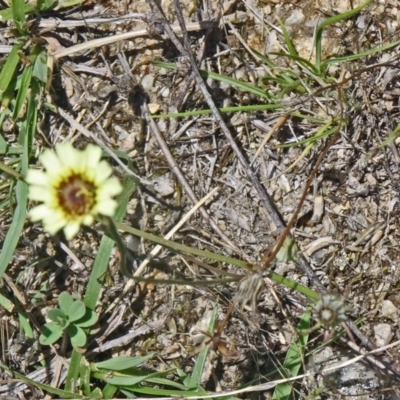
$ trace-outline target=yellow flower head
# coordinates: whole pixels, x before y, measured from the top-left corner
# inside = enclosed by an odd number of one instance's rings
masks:
[[[112,169],[106,161],[101,161],[101,147],[89,144],[85,150],[77,150],[69,143],[56,144],[56,151],[46,149],[39,158],[46,171],[42,171],[30,169],[27,174],[26,180],[29,185],[29,199],[43,203],[30,210],[29,216],[32,221],[43,220],[44,228],[48,233],[53,234],[63,228],[67,240],[72,239],[78,232],[81,224],[88,225],[92,224],[95,215],[113,216],[117,206],[117,202],[111,198],[120,193],[123,188],[117,178],[111,177]]]

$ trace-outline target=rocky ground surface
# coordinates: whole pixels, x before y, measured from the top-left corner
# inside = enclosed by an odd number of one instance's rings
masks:
[[[316,122],[289,116],[277,132],[265,140],[274,125],[294,108],[301,113],[323,118],[345,115],[347,122],[324,158],[292,232],[313,273],[314,279],[345,302],[351,322],[359,319],[358,330],[377,348],[400,340],[399,248],[399,164],[398,139],[380,147],[397,125],[399,110],[398,46],[356,61],[333,65],[328,72],[332,78],[349,78],[342,88],[348,102],[338,103],[336,87],[319,93],[313,101],[295,102],[302,96],[293,92],[286,94],[287,109],[223,114],[225,122],[285,221],[289,221],[298,204],[311,171],[330,138],[320,138],[307,153],[304,146],[277,147],[313,136],[322,127]],[[50,101],[63,108],[109,147],[126,151],[139,172],[143,184],[130,201],[126,223],[163,237],[194,204],[176,177],[161,146],[135,106],[145,94],[152,115],[209,108],[187,69],[187,64],[165,33],[157,35],[151,22],[144,22],[144,14],[151,12],[148,1],[107,1],[91,2],[63,14],[64,24],[55,24],[51,17],[41,19],[41,37],[56,55]],[[212,114],[191,117],[155,119],[165,142],[197,197],[202,198],[218,185],[220,189],[205,206],[219,229],[238,248],[239,256],[198,212],[173,236],[174,241],[205,250],[238,257],[256,265],[275,244],[279,232]],[[121,293],[126,282],[118,268],[118,253],[115,249],[99,306],[101,331],[94,338],[90,348],[93,359],[114,355],[141,355],[154,350],[159,356],[147,365],[158,372],[177,365],[190,374],[203,339],[215,308],[221,322],[238,290],[238,282],[216,286],[137,284],[109,314],[104,311]],[[279,0],[207,2],[180,1],[190,35],[191,45],[202,69],[248,81],[275,92],[274,81],[262,86],[259,79],[270,70],[248,52],[248,46],[266,55],[285,49],[278,18],[284,23],[300,56],[314,63],[313,46],[316,26],[327,18],[359,6],[361,1],[283,1]],[[229,353],[210,352],[202,378],[203,387],[210,391],[233,390],[246,384],[257,384],[281,377],[275,369],[282,363],[290,344],[297,338],[296,328],[308,302],[303,295],[268,280],[270,270],[318,290],[314,280],[295,262],[270,264],[254,303],[235,308],[222,330]],[[370,348],[353,334],[324,345],[324,331],[318,330],[311,334],[301,373],[313,370],[313,375],[297,380],[291,397],[298,399],[399,399],[400,360],[398,346],[331,371],[322,371],[333,364],[342,365]],[[33,311],[42,321],[47,307],[51,307],[62,290],[83,294],[101,236],[101,229],[87,229],[69,243],[42,233],[41,226],[28,224],[8,273],[29,300],[46,284],[46,301]],[[375,1],[354,17],[326,28],[322,42],[322,58],[359,53],[398,40],[400,16],[397,1]],[[9,338],[3,344],[3,358],[14,369],[33,377],[37,360],[44,356],[41,349],[19,337],[17,315],[3,315],[2,325]],[[79,148],[91,141],[55,114],[46,117],[36,138],[38,149],[69,139]],[[158,257],[168,263],[174,273],[157,272],[157,279],[184,275],[206,280],[213,273],[187,257],[164,250]],[[259,104],[260,98],[209,78],[205,82],[218,107]],[[65,55],[61,53],[74,45],[129,32],[137,32],[137,36]],[[132,251],[147,255],[155,245],[125,234],[124,239]],[[178,26],[173,2],[166,0],[160,4],[170,24]],[[3,122],[3,134],[11,145],[16,141],[15,129]],[[210,35],[202,23],[220,15],[224,15]],[[270,398],[272,389],[243,394],[243,398]],[[173,62],[181,65],[176,71],[154,66],[155,61]],[[247,271],[207,261],[213,266],[242,275]],[[11,216],[2,210],[2,231],[7,229]],[[276,64],[285,67],[289,61],[280,56],[271,56]],[[21,386],[19,398],[33,398],[30,391]],[[2,385],[0,395],[10,395],[8,385]],[[100,24],[99,18],[119,18]],[[142,272],[147,276],[156,276],[152,269]],[[132,75],[126,74],[125,60]],[[125,173],[116,165],[120,177]],[[12,290],[6,283],[2,290]]]

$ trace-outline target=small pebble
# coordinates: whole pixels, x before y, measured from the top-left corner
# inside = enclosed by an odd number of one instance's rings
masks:
[[[389,300],[384,300],[381,305],[381,313],[383,317],[394,319],[397,319],[397,307]]]
[[[154,85],[154,80],[155,80],[153,75],[145,75],[142,80],[141,83],[142,86],[145,91],[150,90]]]
[[[376,343],[378,347],[384,346],[390,343],[390,342],[393,337],[393,335],[390,324],[382,323],[375,326],[374,327],[374,331]]]

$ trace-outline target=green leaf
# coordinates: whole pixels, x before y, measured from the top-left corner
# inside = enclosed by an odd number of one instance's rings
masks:
[[[18,181],[16,185],[16,192],[17,206],[13,215],[11,224],[3,243],[2,250],[0,254],[0,278],[1,278],[14,254],[15,249],[21,236],[25,221],[26,216],[28,193],[28,187],[26,183],[22,181]],[[28,160],[28,152],[26,147],[24,144],[24,154],[21,160],[21,171],[24,176],[27,172]]]
[[[277,18],[283,34],[287,49],[288,49],[290,55],[296,57],[298,57],[298,53],[291,39],[285,26],[280,19],[281,18]]]
[[[25,29],[23,27],[23,23],[24,25],[26,19],[25,16],[24,6],[25,6],[24,0],[12,0],[11,2],[11,6],[14,23],[20,33],[25,33]]]
[[[0,10],[0,20],[3,21],[7,21],[12,19],[13,17],[13,13],[11,8],[7,8],[3,10]]]
[[[43,83],[47,83],[48,78],[47,59],[46,55],[44,51],[42,51],[36,58],[34,63],[33,70],[33,76]]]
[[[55,2],[56,5],[55,10],[60,10],[60,9],[72,7],[83,3],[87,1],[88,0],[66,0],[68,1],[60,2],[62,1]]]
[[[8,87],[14,75],[16,69],[20,60],[18,53],[21,51],[22,47],[21,43],[16,43],[11,50],[4,65],[1,70],[0,75],[0,93],[5,91]]]
[[[180,391],[174,390],[162,389],[147,387],[138,387],[131,390],[135,391],[133,392],[144,394],[151,396],[187,396],[188,398],[193,397],[197,397],[198,400],[199,396],[205,396],[209,394],[204,390],[200,388],[198,390],[194,391]]]
[[[83,330],[83,329],[75,325],[71,324],[66,329],[70,337],[72,346],[75,347],[81,348],[82,347],[86,344],[87,338],[86,334]]]
[[[232,107],[218,108],[219,113],[240,112],[244,112],[259,111],[270,110],[281,109],[285,108],[284,105],[278,102],[276,102],[269,104],[261,104],[245,106],[236,106]],[[209,109],[202,110],[190,111],[178,113],[156,114],[151,116],[152,119],[167,118],[173,118],[193,116],[210,114],[213,112]]]
[[[326,60],[321,64],[321,70],[324,70],[330,64],[349,62],[381,52],[383,52],[399,45],[400,44],[400,40],[393,42],[389,43],[383,46],[373,48],[359,53],[346,55],[346,56],[337,57],[333,57]]]
[[[65,322],[64,323],[64,324],[67,322],[67,318],[63,311],[57,308],[53,308],[48,311],[47,316],[51,321],[58,323],[61,325],[63,325],[63,323],[60,323],[60,320]]]
[[[31,81],[32,77],[32,66],[27,66],[29,67],[24,68],[21,78],[20,86],[15,100],[15,104],[13,113],[12,118],[14,122],[21,117],[20,114],[22,108],[27,100],[27,93],[30,86]]]
[[[58,323],[54,322],[50,322],[42,326],[41,331],[41,336],[40,334],[39,340],[40,344],[45,345],[49,345],[55,343],[63,334],[63,329]]]
[[[83,396],[77,393],[70,392],[47,385],[43,384],[39,382],[29,378],[23,374],[14,371],[7,366],[0,362],[0,368],[8,372],[10,376],[12,376],[16,378],[29,386],[39,389],[44,392],[54,394],[56,397],[53,398],[70,399],[83,399]]]
[[[50,9],[52,7],[57,3],[56,0],[37,0],[37,4],[38,10],[43,11]]]
[[[103,394],[100,388],[96,388],[91,392],[90,392],[88,397],[91,399],[104,399]]]
[[[83,358],[80,365],[80,391],[86,396],[92,397],[93,396],[89,396],[91,388],[90,385],[90,367],[85,359]]]
[[[86,309],[85,315],[80,319],[76,321],[74,323],[82,328],[87,328],[93,326],[98,320],[98,314],[95,312],[89,309]]]
[[[21,125],[20,134],[18,137],[19,142],[24,144],[27,148],[28,154],[31,154],[33,141],[37,126],[37,119],[38,107],[40,88],[36,81],[32,81],[30,92],[30,95],[28,99],[28,105],[25,119]]]
[[[19,313],[18,311],[18,316],[20,327],[20,331],[27,337],[31,339],[35,339],[35,335],[32,328],[30,324],[30,319],[26,313],[27,312],[21,311]]]
[[[148,378],[146,381],[159,385],[168,386],[174,387],[180,390],[185,390],[189,387],[186,385],[184,385],[171,380],[163,377],[151,377],[153,378]]]
[[[78,300],[76,300],[69,306],[67,314],[69,321],[74,322],[80,319],[85,315],[86,309],[85,305],[82,301]]]
[[[68,314],[69,309],[75,300],[68,292],[61,292],[58,300],[60,308],[64,313],[65,315],[69,315]]]
[[[293,238],[287,237],[286,237],[283,244],[279,250],[277,255],[276,256],[276,261],[280,262],[287,263],[291,261],[295,261],[299,249],[296,242]]]
[[[285,286],[294,290],[304,295],[311,300],[316,301],[320,300],[320,295],[316,292],[310,288],[299,283],[295,281],[293,281],[285,277],[274,272],[272,272],[271,275],[271,279],[275,282],[285,285]]]
[[[21,10],[26,15],[24,16],[36,13],[39,11],[45,11],[51,8],[58,3],[56,0],[38,0],[37,4],[28,3],[24,4]],[[13,19],[13,11],[10,7],[0,11],[0,21],[7,21]],[[61,3],[60,8],[63,4],[67,4],[69,2],[64,2],[66,3]],[[81,3],[86,0],[80,0]]]
[[[316,31],[315,41],[316,57],[316,68],[321,72],[322,48],[322,34],[324,28],[330,25],[351,17],[360,12],[364,8],[368,6],[373,0],[367,0],[366,2],[346,12],[328,18],[321,23],[318,27]]]
[[[103,389],[103,398],[105,399],[109,399],[113,398],[115,394],[118,389],[115,385],[112,385],[107,383]]]
[[[146,375],[130,376],[104,376],[104,381],[110,384],[118,386],[126,386],[124,387],[138,385],[138,383],[145,381],[148,376],[147,373]]]
[[[154,353],[147,354],[149,355],[138,357],[117,357],[101,362],[95,364],[95,367],[99,369],[115,371],[120,371],[135,367],[141,364],[154,356]]]
[[[284,372],[284,376],[291,377],[297,376],[298,373],[302,365],[302,360],[304,359],[305,347],[308,341],[308,335],[300,335],[298,341],[298,343],[294,342],[291,344],[288,350],[283,364]],[[291,383],[283,383],[277,385],[274,392],[273,400],[289,400],[291,395],[292,387]],[[299,323],[298,330],[301,331],[307,331],[310,326],[311,316],[311,312],[306,312],[303,316]]]
[[[201,387],[201,379],[206,361],[207,355],[209,351],[209,346],[204,346],[199,353],[190,379],[188,389],[193,389]],[[208,329],[208,333],[213,333],[215,328],[217,313],[217,307],[215,307],[213,311]]]
[[[199,71],[203,77],[226,83],[243,91],[248,93],[252,93],[262,98],[270,100],[272,99],[271,95],[259,88],[253,85],[246,82],[223,75],[204,70]],[[175,64],[163,62],[155,62],[154,65],[163,68],[175,70],[179,67]]]
[[[160,376],[165,374],[165,371],[162,372],[157,372],[149,374],[134,375],[126,374],[121,374],[117,373],[114,375],[108,372],[107,373],[93,372],[93,376],[98,379],[101,379],[108,383],[119,386],[128,387],[136,386],[143,381],[147,381],[151,382],[152,378],[156,378]]]
[[[2,307],[9,312],[11,312],[13,311],[15,306],[13,302],[11,301],[6,297],[2,294],[0,292],[0,306]]]

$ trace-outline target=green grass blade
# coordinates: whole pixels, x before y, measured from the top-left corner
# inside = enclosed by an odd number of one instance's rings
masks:
[[[315,75],[319,75],[320,71],[310,62],[297,55],[292,55],[281,52],[271,52],[270,55],[275,55],[281,57],[289,58],[294,61],[301,65]]]
[[[23,25],[25,22],[25,13],[24,8],[25,4],[24,0],[12,0],[11,3],[12,14],[14,23],[20,33],[24,33]]]
[[[323,62],[321,66],[322,70],[323,70],[330,64],[338,64],[357,60],[361,58],[370,56],[380,52],[383,52],[399,45],[400,44],[400,40],[393,42],[380,47],[377,47],[360,53],[347,55],[346,56],[329,58]]]
[[[36,58],[34,63],[33,70],[33,76],[43,83],[46,84],[48,79],[48,75],[47,58],[45,53],[41,52]]]
[[[106,384],[102,391],[103,393],[103,398],[106,399],[111,399],[115,394],[118,389],[116,386],[110,384]]]
[[[22,48],[22,44],[16,43],[12,48],[2,69],[0,73],[0,93],[6,91],[14,75],[16,69],[20,60],[18,53]]]
[[[37,6],[38,10],[42,11],[50,9],[53,6],[57,3],[56,0],[37,0]]]
[[[75,6],[83,3],[87,1],[88,0],[68,0],[64,2],[58,2],[54,1],[54,4],[57,4],[55,8],[55,10],[58,10],[66,8]]]
[[[98,254],[97,254],[89,280],[84,300],[86,307],[94,309],[98,299],[98,296],[102,287],[102,283],[104,275],[107,271],[112,249],[114,245],[114,241],[106,236],[103,236]],[[117,222],[123,219],[126,212],[127,205],[133,193],[137,188],[138,182],[135,178],[127,177],[124,182],[123,187],[123,191],[117,199],[119,205],[115,217]]]
[[[200,388],[198,391],[183,391],[166,389],[162,389],[147,387],[139,387],[139,386],[133,389],[132,389],[135,393],[139,393],[144,394],[151,396],[175,396],[182,399],[182,396],[185,396],[186,398],[195,397],[199,398],[199,396],[206,396],[208,393]]]
[[[74,2],[76,4],[83,2],[87,0],[80,0],[68,1],[64,3],[59,4],[56,0],[38,0],[36,6],[36,2],[23,4],[19,11],[24,13],[24,16],[29,15],[50,9],[55,5],[58,4],[57,8],[64,8],[68,6],[74,4],[69,4]],[[0,11],[0,21],[6,21],[14,19],[13,8],[7,8]]]
[[[307,344],[308,340],[308,335],[300,335],[298,341],[298,343],[294,342],[290,345],[286,355],[285,360],[283,364],[284,371],[284,376],[289,377],[293,377],[297,375],[302,365],[302,361],[304,358],[305,348]],[[283,383],[277,385],[274,392],[272,400],[289,400],[291,393],[292,389],[292,385],[289,383]],[[299,323],[298,329],[300,332],[307,331],[310,326],[311,316],[311,312],[306,312],[301,319]]]
[[[355,15],[370,4],[373,0],[367,0],[366,2],[355,8],[346,12],[328,18],[319,25],[316,32],[315,47],[316,55],[315,53],[316,59],[316,67],[320,72],[321,70],[322,44],[322,37],[323,29],[328,26],[343,20],[351,17]]]
[[[14,177],[14,178],[23,180],[24,179],[24,175],[23,175],[18,172],[13,168],[5,164],[0,161],[0,170],[1,170],[9,175]]]
[[[285,277],[274,272],[272,272],[271,277],[272,280],[276,282],[284,285],[289,288],[298,292],[304,295],[311,300],[316,301],[317,301],[321,298],[319,294],[308,287],[301,284],[297,282],[291,280]]]
[[[157,236],[117,222],[116,227],[121,230],[165,246],[177,251],[187,252],[186,253],[211,259],[217,261],[238,266],[239,267],[245,269],[252,269],[251,265],[241,260],[202,250],[190,247],[161,238]],[[319,294],[307,287],[273,272],[271,276],[271,279],[303,294],[312,300],[319,300]]]
[[[21,77],[20,86],[15,100],[15,104],[12,117],[13,121],[15,121],[19,118],[21,110],[24,105],[26,101],[28,91],[30,87],[32,76],[33,71],[32,66],[27,66],[24,70]]]
[[[189,385],[188,389],[195,389],[201,387],[201,379],[209,350],[209,346],[204,346],[199,353],[189,381]],[[208,330],[208,333],[213,334],[215,327],[217,315],[217,307],[215,307],[211,316],[210,322]]]
[[[338,122],[337,119],[334,119],[329,121],[320,128],[318,130],[314,135],[308,138],[306,138],[296,142],[283,144],[282,145],[278,145],[277,148],[284,148],[295,147],[304,145],[308,145],[317,141],[324,137],[328,136],[335,132],[338,128],[338,126],[337,125],[331,126],[335,123]]]
[[[243,91],[254,94],[263,98],[270,100],[272,99],[272,96],[263,90],[251,84],[235,79],[231,78],[227,76],[203,70],[200,70],[201,75],[206,78],[210,78],[214,80],[226,83]],[[164,68],[172,70],[176,70],[178,68],[175,64],[162,62],[157,62],[153,65]]]
[[[281,109],[285,107],[282,103],[272,103],[270,104],[264,104],[244,106],[239,106],[220,108],[218,109],[220,113],[235,112],[246,112],[257,111],[270,110]],[[156,115],[150,116],[154,119],[163,118],[173,118],[193,116],[210,114],[213,112],[209,109],[204,110],[200,110],[187,112],[177,113],[172,113]]]
[[[0,306],[9,312],[13,312],[13,311],[15,307],[14,303],[2,294],[0,292]]]
[[[10,8],[6,8],[8,9],[1,10],[0,13],[0,17],[1,21],[6,21],[10,20],[14,18],[13,14],[13,10]],[[33,4],[24,4],[24,7],[23,5],[22,9],[25,15],[35,13],[37,10],[35,5]]]
[[[298,57],[298,53],[291,39],[285,26],[280,19],[280,18],[277,17],[277,19],[281,27],[285,42],[290,55],[294,57]]]
[[[29,318],[26,313],[21,311],[21,312],[18,313],[20,326],[21,331],[23,332],[25,336],[31,339],[34,339],[35,337],[34,333],[29,321]]]
[[[153,242],[172,249],[177,251],[181,251],[186,252],[190,254],[212,259],[216,261],[224,262],[228,263],[247,269],[251,268],[251,265],[243,261],[239,260],[233,258],[194,248],[177,243],[140,230],[121,223],[116,222],[116,227],[121,230],[139,237],[149,240]]]
[[[8,366],[0,362],[0,368],[10,373],[10,376],[12,376],[23,382],[29,386],[37,388],[45,392],[50,393],[55,395],[59,398],[66,399],[84,399],[80,394],[70,392],[63,390],[35,381],[16,371],[11,370]]]
[[[18,181],[16,185],[16,198],[17,204],[10,227],[5,238],[0,256],[0,278],[1,278],[13,256],[15,250],[21,236],[26,217],[28,194],[28,187],[26,183],[22,181]],[[21,172],[26,175],[28,164],[28,149],[26,148],[21,160]]]
[[[201,70],[200,72],[202,76],[206,78],[210,78],[216,81],[219,81],[231,85],[231,86],[248,93],[251,93],[260,97],[268,100],[272,100],[273,98],[269,93],[251,84],[232,78],[212,72]]]
[[[179,383],[163,377],[155,377],[148,379],[148,381],[149,382],[159,385],[168,386],[176,388],[180,390],[185,390],[188,388],[184,385]]]
[[[127,357],[123,356],[119,357],[115,357],[105,361],[99,362],[95,364],[95,368],[100,369],[106,369],[112,371],[119,371],[131,368],[138,366],[153,357],[155,353],[151,353],[144,356],[132,357]]]
[[[382,148],[386,146],[394,140],[399,136],[400,136],[400,125],[399,123],[396,127],[388,136],[379,146],[378,148]],[[370,157],[372,153],[373,154],[374,154],[377,148],[373,148],[375,149],[371,150],[368,157]]]
[[[253,54],[257,57],[264,63],[269,67],[274,70],[275,70],[282,67],[277,66],[272,60],[255,49],[254,48],[250,48]]]

